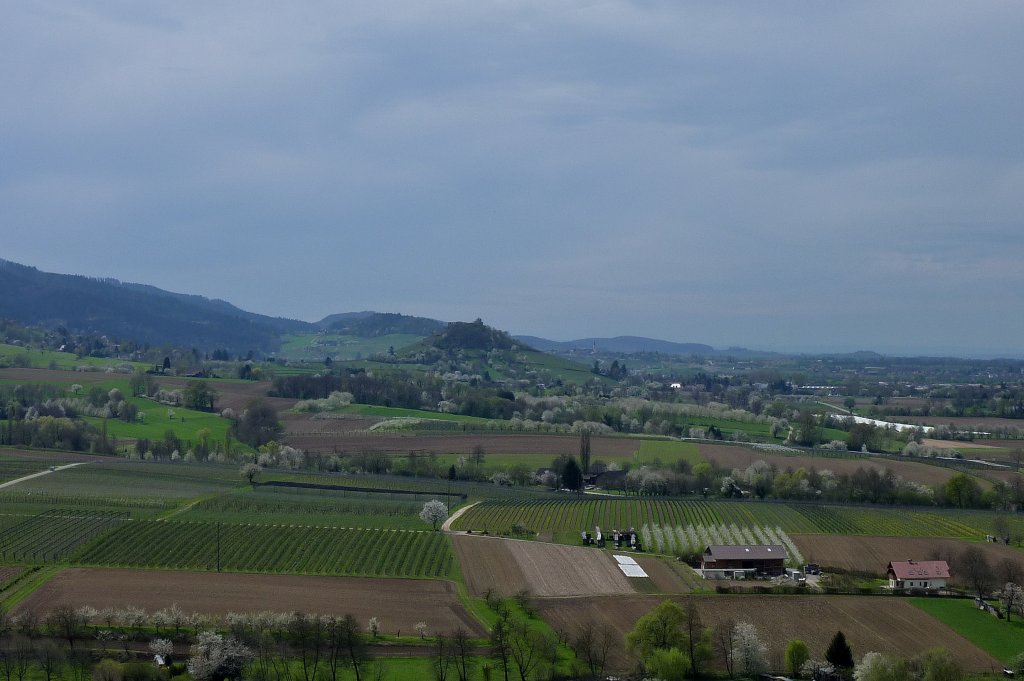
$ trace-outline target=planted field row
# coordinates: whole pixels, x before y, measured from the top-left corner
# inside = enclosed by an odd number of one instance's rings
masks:
[[[696,525],[712,526],[733,525],[740,527],[777,527],[786,533],[817,534],[961,537],[974,538],[990,532],[995,515],[991,513],[898,508],[856,507],[802,504],[625,498],[621,499],[567,499],[511,502],[485,501],[471,508],[452,525],[456,529],[505,533],[517,525],[532,531],[582,531],[600,527],[607,532],[613,529],[639,528],[646,524],[674,527]]]
[[[127,520],[127,515],[122,512],[67,510],[50,510],[29,518],[7,528],[0,535],[0,559],[15,560],[30,560],[39,562],[58,561],[86,542]]]
[[[69,507],[92,509],[126,509],[148,511],[156,511],[174,509],[181,501],[175,499],[122,496],[98,496],[70,493],[43,493],[26,490],[19,485],[0,495],[0,508],[21,511],[26,505],[34,508]]]
[[[317,490],[292,490],[272,488],[257,488],[218,496],[201,501],[176,518],[180,520],[243,523],[325,525],[352,527],[369,527],[396,529],[424,529],[424,523],[418,516],[423,506],[423,499],[403,498],[391,501],[381,495],[364,498]]]
[[[698,500],[688,501],[631,498],[617,499],[564,499],[512,502],[487,501],[473,507],[456,521],[455,528],[504,532],[517,524],[534,531],[579,531],[600,527],[604,530],[638,528],[645,524],[655,524],[672,526],[737,524],[742,526],[757,525],[782,526],[789,531],[811,533],[816,531],[807,520],[787,506],[762,504],[736,504]]]
[[[19,484],[19,488],[41,493],[61,493],[73,488],[77,494],[95,496],[120,496],[130,489],[132,496],[144,498],[182,498],[231,489],[242,483],[236,465],[227,466],[203,464],[127,461],[120,461],[97,463],[64,470],[56,475],[44,476]]]
[[[222,570],[273,573],[406,577],[448,577],[452,567],[452,554],[445,536],[439,533],[324,527],[269,525],[221,525],[213,523],[136,521],[88,546],[77,558],[77,562],[94,565],[212,570],[220,566]]]

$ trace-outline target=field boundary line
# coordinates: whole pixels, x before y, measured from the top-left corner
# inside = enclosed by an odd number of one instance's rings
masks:
[[[173,509],[154,519],[158,521],[165,521],[175,516],[188,511],[200,503],[220,496],[221,492],[215,492],[210,494],[198,497],[180,507]]]
[[[15,484],[39,477],[45,475],[67,469],[72,467],[89,464],[93,462],[76,462],[74,463],[66,464],[61,466],[57,466],[43,471],[19,478],[2,483],[0,483],[0,489],[15,485]]]

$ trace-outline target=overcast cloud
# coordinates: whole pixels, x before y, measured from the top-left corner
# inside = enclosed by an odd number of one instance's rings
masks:
[[[1019,2],[485,2],[163,3],[116,2],[7,2],[0,37],[0,256],[49,271],[114,277],[223,299],[256,312],[316,320],[329,313],[368,309],[464,320],[480,317],[501,329],[559,339],[625,334],[776,350],[877,350],[894,353],[1024,354],[1024,94],[1024,5]]]

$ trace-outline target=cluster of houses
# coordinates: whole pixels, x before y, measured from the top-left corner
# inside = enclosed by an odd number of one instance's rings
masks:
[[[705,579],[747,579],[787,575],[801,580],[803,575],[794,570],[787,570],[785,563],[788,557],[785,547],[781,545],[711,545],[702,553],[701,572]],[[887,565],[888,585],[890,589],[914,589],[934,591],[941,591],[946,589],[950,574],[948,563],[940,560],[922,561],[909,560],[903,561],[892,561]]]

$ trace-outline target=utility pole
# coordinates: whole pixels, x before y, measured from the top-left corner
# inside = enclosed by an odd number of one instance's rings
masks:
[[[221,571],[221,529],[222,523],[218,522],[217,525],[217,533],[216,556],[216,564],[217,572],[220,573]]]

